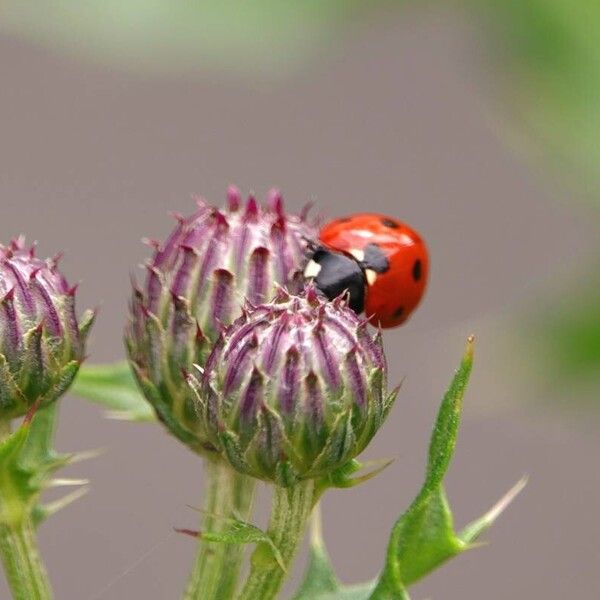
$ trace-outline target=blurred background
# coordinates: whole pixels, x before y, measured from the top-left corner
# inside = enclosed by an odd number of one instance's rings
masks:
[[[407,377],[396,408],[367,453],[368,458],[395,457],[395,463],[367,486],[329,493],[324,502],[325,534],[339,576],[348,583],[369,579],[380,569],[391,524],[412,499],[422,480],[428,436],[438,404],[470,332],[478,338],[475,374],[466,399],[464,423],[447,487],[460,526],[481,513],[526,472],[530,485],[488,535],[491,545],[457,558],[414,589],[415,600],[599,598],[600,483],[597,464],[600,447],[600,5],[596,0],[457,0],[453,2],[360,2],[353,0],[254,1],[106,0],[102,2],[5,0],[0,7],[0,238],[5,241],[21,232],[40,241],[41,255],[65,250],[64,270],[72,280],[82,279],[80,307],[101,304],[90,350],[92,363],[122,359],[121,333],[129,291],[129,275],[148,253],[139,240],[144,236],[164,238],[172,227],[167,211],[192,212],[194,193],[219,204],[230,182],[261,196],[274,184],[282,189],[290,211],[313,199],[325,217],[367,209],[396,215],[422,232],[430,247],[433,269],[426,301],[406,326],[386,333],[392,381]],[[195,527],[202,490],[199,461],[157,426],[107,421],[99,408],[71,397],[63,402],[58,444],[61,451],[105,447],[104,455],[70,470],[92,480],[91,494],[45,523],[39,535],[59,600],[173,599],[180,592],[193,559],[194,541],[171,532],[172,525]],[[0,598],[9,595],[0,581]]]

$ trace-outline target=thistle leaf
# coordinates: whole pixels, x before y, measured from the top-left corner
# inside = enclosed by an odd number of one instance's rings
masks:
[[[485,514],[468,525],[459,533],[459,537],[465,544],[471,544],[477,540],[484,532],[492,526],[497,519],[519,494],[525,487],[528,481],[527,477],[523,477]]]
[[[390,537],[385,566],[375,589],[370,597],[374,600],[406,598],[406,588],[451,558],[472,547],[472,542],[489,527],[509,503],[522,489],[524,481],[520,482],[485,515],[471,524],[460,534],[455,533],[452,514],[443,486],[443,481],[454,452],[461,417],[462,401],[472,368],[473,352],[473,337],[468,340],[466,352],[441,405],[431,439],[425,481],[418,495],[411,505],[395,524]]]
[[[334,473],[331,479],[335,487],[345,488],[354,487],[363,483],[377,476],[391,464],[394,459],[378,459],[361,463],[356,460],[351,461],[357,464],[357,468],[352,473],[339,471]],[[349,476],[356,473],[354,478]]]
[[[87,491],[87,480],[54,479],[53,474],[59,469],[73,462],[77,454],[58,454],[53,448],[53,442],[58,406],[53,403],[30,413],[16,430],[0,443],[0,473],[4,484],[0,492],[0,505],[31,516],[37,525],[45,518],[77,499]],[[40,496],[45,489],[64,485],[82,486],[63,498],[46,505],[40,504]],[[8,517],[0,509],[0,520]]]
[[[362,463],[356,459],[352,459],[343,466],[317,481],[315,490],[315,494],[318,499],[328,488],[351,488],[362,484],[370,480],[378,475],[392,463],[394,459],[381,459],[369,461]]]
[[[33,516],[36,526],[38,525],[52,515],[71,504],[88,493],[90,487],[80,487],[72,492],[50,503],[38,505],[33,509]]]
[[[280,552],[268,534],[258,527],[240,519],[222,517],[222,520],[230,523],[230,527],[221,532],[201,531],[203,532],[175,528],[177,532],[201,538],[205,541],[217,543],[236,544],[243,544],[254,543],[263,545],[267,550],[267,554],[285,571],[284,564]]]
[[[85,365],[81,367],[70,392],[76,395],[109,409],[107,414],[112,418],[144,422],[156,421],[155,413],[138,388],[130,368],[126,361],[103,365]]]

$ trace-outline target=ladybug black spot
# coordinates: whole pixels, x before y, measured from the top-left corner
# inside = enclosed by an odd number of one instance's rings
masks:
[[[384,226],[389,228],[396,229],[400,228],[400,225],[394,221],[388,218],[383,218],[382,217],[381,222]]]
[[[402,305],[395,310],[393,314],[394,318],[396,318],[401,317],[404,311],[404,307]]]
[[[420,259],[417,259],[414,264],[413,266],[412,273],[413,279],[417,282],[421,279],[422,273],[422,264]]]

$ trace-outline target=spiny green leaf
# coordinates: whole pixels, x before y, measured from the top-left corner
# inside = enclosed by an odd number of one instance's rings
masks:
[[[370,461],[362,463],[356,459],[352,459],[347,463],[316,483],[315,492],[315,497],[318,498],[329,488],[351,488],[366,482],[380,474],[384,470],[393,462],[393,459],[382,459]]]
[[[479,535],[492,524],[497,517],[522,488],[524,484],[520,482],[488,513],[470,525],[459,536],[455,533],[452,515],[443,486],[443,481],[454,452],[460,421],[462,401],[472,368],[473,352],[473,338],[471,337],[461,364],[442,401],[430,442],[425,481],[418,495],[411,505],[395,524],[390,537],[385,567],[371,596],[373,600],[400,598],[406,597],[406,588],[449,559],[468,549]]]
[[[441,483],[451,461],[454,451],[459,428],[462,408],[462,403],[467,384],[471,373],[473,360],[473,348],[474,338],[470,337],[467,343],[467,348],[460,365],[442,401],[431,438],[429,449],[426,477],[422,492],[435,489]]]
[[[205,531],[200,532],[183,529],[176,529],[176,531],[197,537],[209,542],[233,544],[245,544],[252,543],[261,544],[268,549],[268,553],[273,560],[285,571],[284,565],[279,550],[274,543],[269,535],[257,526],[237,518],[220,517],[220,520],[229,523],[230,526],[222,531],[217,532]]]
[[[390,465],[393,461],[393,459],[380,459],[359,463],[359,468],[358,468],[354,477],[350,477],[335,479],[335,486],[338,487],[345,488],[354,487],[372,479],[378,475]]]
[[[113,418],[137,421],[150,422],[156,420],[155,413],[140,391],[134,378],[129,365],[125,360],[114,364],[98,365],[83,365],[71,389],[72,393],[109,409],[108,415]]]
[[[19,514],[32,516],[36,525],[46,517],[80,497],[88,488],[82,487],[63,498],[44,506],[40,504],[41,493],[47,488],[62,485],[86,486],[87,480],[75,480],[53,479],[54,472],[77,459],[77,454],[61,454],[52,449],[58,409],[57,402],[46,406],[32,411],[18,428],[0,443],[0,520],[11,517],[1,512],[5,510],[18,511]]]
[[[89,489],[88,487],[80,487],[72,492],[54,501],[44,504],[39,504],[34,507],[32,514],[35,526],[37,526],[45,520],[60,510],[68,506],[88,493]]]
[[[527,477],[523,477],[486,513],[483,516],[469,524],[462,530],[458,536],[465,544],[471,544],[477,540],[484,532],[492,526],[497,519],[525,487],[528,481]]]

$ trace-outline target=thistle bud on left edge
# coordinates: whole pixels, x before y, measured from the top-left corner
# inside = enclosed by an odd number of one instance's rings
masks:
[[[7,420],[24,415],[34,404],[45,405],[55,400],[65,392],[72,382],[85,355],[85,341],[96,314],[88,310],[78,322],[75,310],[76,286],[70,287],[58,268],[56,259],[41,260],[35,256],[35,247],[25,248],[23,238],[18,238],[6,246],[0,245],[0,418]]]
[[[385,359],[379,336],[372,336],[365,321],[356,316],[342,296],[329,303],[311,285],[298,295],[290,295],[283,288],[273,302],[250,309],[224,333],[209,358],[201,377],[189,376],[189,382],[196,391],[199,409],[212,442],[238,471],[287,487],[301,479],[322,477],[343,466],[362,451],[382,424],[395,398],[395,392],[387,393]]]

